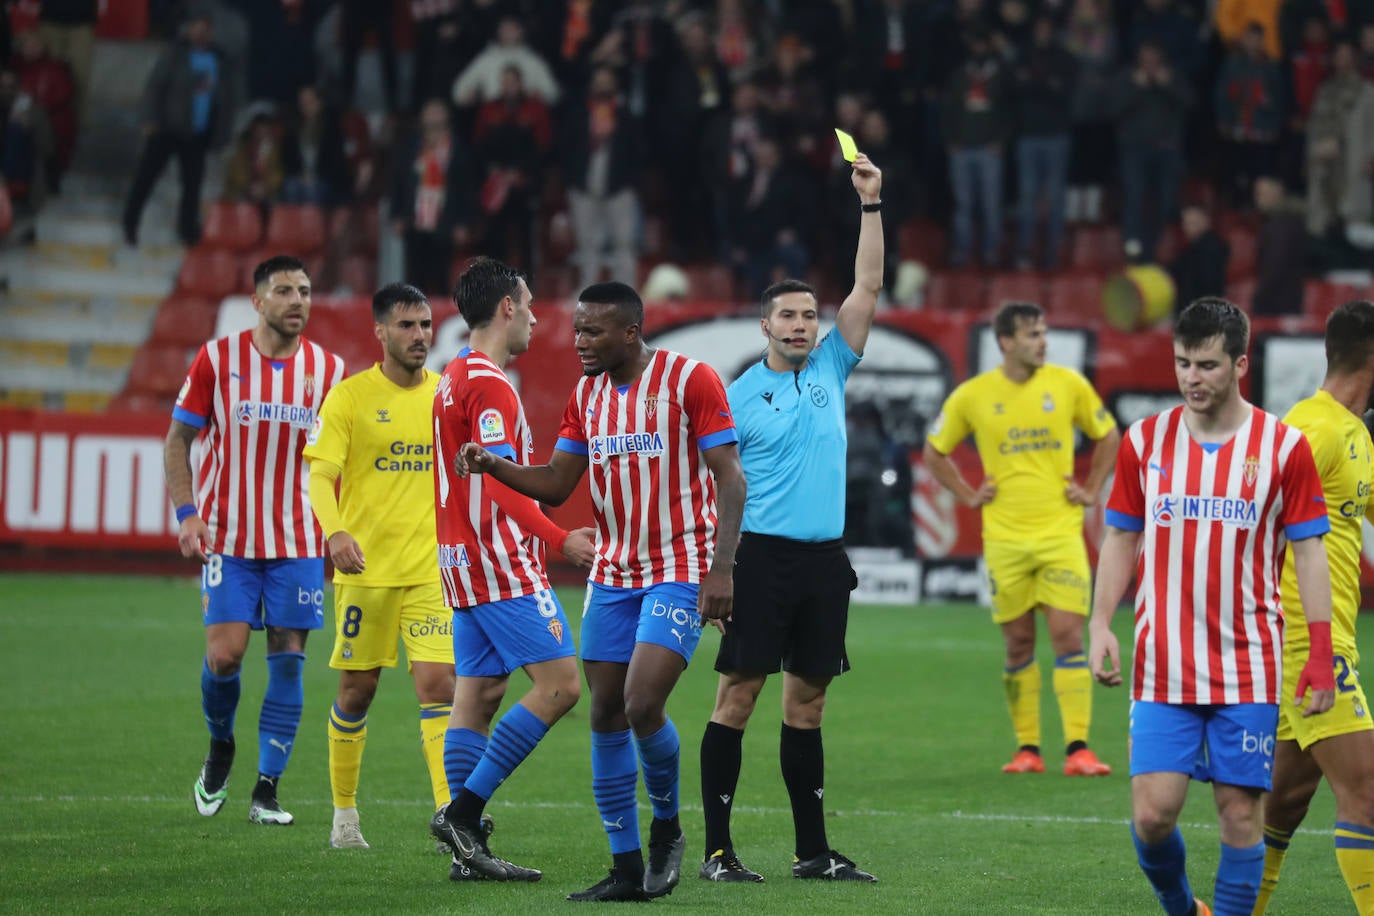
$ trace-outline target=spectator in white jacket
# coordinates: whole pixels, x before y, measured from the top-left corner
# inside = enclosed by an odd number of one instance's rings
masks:
[[[559,98],[559,88],[549,65],[540,54],[526,43],[524,29],[518,19],[509,16],[501,19],[498,26],[496,37],[459,75],[454,84],[452,94],[455,104],[463,108],[500,98],[502,75],[509,66],[519,70],[527,93],[542,99],[548,106],[553,106]]]

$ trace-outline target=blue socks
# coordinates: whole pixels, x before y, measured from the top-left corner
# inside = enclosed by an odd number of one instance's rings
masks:
[[[444,767],[451,798],[456,799],[465,786],[466,782],[485,752],[488,744],[487,737],[473,730],[449,728],[445,731],[444,744]]]
[[[638,854],[641,846],[636,804],[637,766],[631,730],[613,732],[591,732],[592,744],[591,755],[594,798],[610,843],[610,849],[613,855],[631,852]]]
[[[666,819],[676,817],[680,808],[678,795],[680,744],[678,733],[672,721],[668,719],[659,731],[650,736],[636,739],[647,792],[652,805],[654,819]]]
[[[482,757],[465,781],[464,788],[485,800],[490,798],[498,787],[532,751],[550,728],[524,706],[516,704],[497,722]]]
[[[267,655],[268,679],[259,720],[259,735],[260,749],[258,770],[261,774],[275,778],[281,777],[288,762],[301,717],[303,704],[303,673],[304,652],[284,652]]]
[[[203,713],[212,739],[218,741],[228,741],[233,738],[236,711],[241,691],[241,680],[238,672],[222,677],[213,674],[208,667],[208,661],[203,661],[201,684]]]
[[[1147,845],[1140,839],[1132,824],[1131,831],[1141,868],[1152,885],[1164,911],[1171,916],[1183,916],[1192,909],[1194,899],[1186,874],[1186,854],[1182,835],[1177,828],[1161,844]],[[1263,854],[1261,846],[1261,868]],[[1256,890],[1259,884],[1256,876]]]
[[[1214,895],[1213,911],[1216,916],[1247,916],[1253,911],[1259,892],[1264,870],[1265,846],[1262,842],[1250,847],[1233,847],[1221,843]]]

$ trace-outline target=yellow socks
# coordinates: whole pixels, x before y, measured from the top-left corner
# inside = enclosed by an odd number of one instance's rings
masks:
[[[1017,669],[1004,671],[1003,682],[1007,705],[1019,747],[1040,746],[1040,709],[1041,675],[1038,667],[1034,659]]]
[[[367,730],[365,713],[356,719],[351,719],[341,711],[336,703],[331,710],[328,727],[330,784],[335,808],[355,808],[362,757],[365,746]]]

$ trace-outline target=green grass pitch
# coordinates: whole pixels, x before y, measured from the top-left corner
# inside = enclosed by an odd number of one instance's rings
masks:
[[[602,878],[610,859],[590,793],[587,717],[582,705],[560,724],[492,800],[496,853],[545,870],[537,885],[453,884],[425,829],[432,805],[419,751],[416,703],[404,670],[385,673],[371,716],[360,794],[362,825],[371,850],[329,850],[330,811],[325,726],[337,679],[327,666],[333,621],[308,646],[305,717],[280,795],[297,822],[287,829],[251,826],[246,817],[257,746],[256,719],[265,677],[262,637],[255,635],[246,664],[238,732],[240,752],[226,808],[213,820],[196,816],[189,792],[208,743],[197,693],[203,640],[197,582],[191,579],[0,575],[0,812],[0,912],[457,912],[526,914],[577,909],[561,898]],[[854,607],[848,649],[855,669],[832,686],[825,724],[828,827],[831,843],[881,878],[875,887],[791,880],[792,824],[777,765],[778,685],[770,681],[748,733],[733,830],[742,859],[768,878],[762,886],[713,885],[695,878],[701,839],[697,748],[714,696],[716,633],[709,629],[669,708],[683,739],[682,790],[688,854],[682,886],[652,908],[715,913],[1145,914],[1159,912],[1130,846],[1125,758],[1127,694],[1122,690],[1095,692],[1094,747],[1118,772],[1107,779],[1066,779],[1042,632],[1047,775],[1007,777],[998,770],[1013,749],[1000,687],[1001,644],[984,611],[966,606]],[[1324,788],[1292,848],[1271,914],[1333,914],[1353,911],[1332,851],[1333,802]],[[1210,899],[1218,842],[1209,788],[1195,784],[1182,819],[1194,889]],[[561,598],[576,625],[581,592],[565,589]],[[1128,641],[1129,615],[1121,613],[1117,632]],[[517,673],[510,692],[518,697],[527,682]]]

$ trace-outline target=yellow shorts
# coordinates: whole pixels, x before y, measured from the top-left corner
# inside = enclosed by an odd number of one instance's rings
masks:
[[[335,643],[329,666],[344,670],[369,670],[381,667],[396,667],[398,660],[398,637],[404,641],[408,662],[439,662],[453,665],[451,609],[444,604],[441,585],[437,580],[431,584],[390,587],[368,587],[335,582]]]
[[[1292,703],[1305,658],[1296,658],[1285,652],[1283,688],[1278,699],[1281,712],[1277,733],[1278,740],[1296,740],[1303,750],[1325,738],[1374,729],[1374,724],[1355,667],[1342,655],[1333,656],[1336,690],[1334,706],[1324,713],[1304,718],[1301,709]]]
[[[999,625],[1015,619],[1038,606],[1045,606],[1085,616],[1089,613],[1091,598],[1091,577],[1085,544],[1080,536],[1028,542],[1008,541],[985,542],[984,551],[993,608],[992,620]]]

